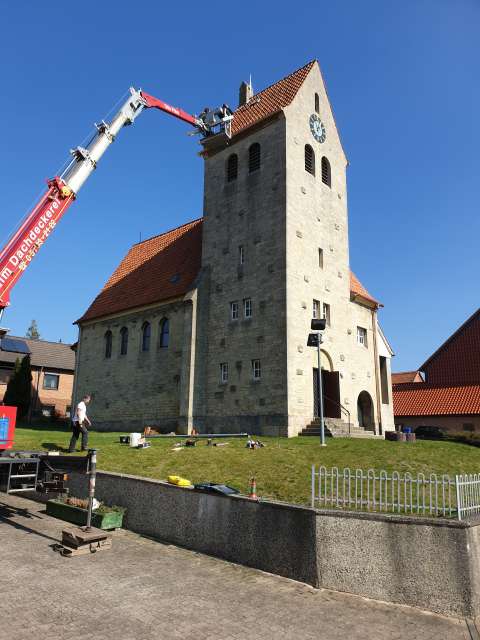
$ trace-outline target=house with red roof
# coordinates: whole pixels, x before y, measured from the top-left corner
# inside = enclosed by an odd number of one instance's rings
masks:
[[[256,94],[246,82],[241,85],[239,105],[233,115],[230,136],[223,132],[201,139],[204,168],[204,216],[133,246],[78,322],[79,329],[75,397],[91,393],[90,414],[98,428],[134,431],[150,425],[167,432],[242,432],[288,436],[316,433],[320,407],[317,351],[306,346],[312,317],[326,319],[321,352],[321,373],[324,415],[331,435],[380,435],[394,428],[390,361],[393,353],[377,321],[381,304],[350,270],[346,178],[347,161],[317,60],[311,62]]]
[[[424,381],[394,380],[393,392],[395,421],[397,425],[416,427],[423,426],[435,426],[452,433],[469,433],[480,430],[480,308],[466,320],[426,361],[418,370],[423,373]]]
[[[410,383],[423,382],[424,380],[421,373],[416,370],[415,371],[397,372],[392,372],[392,384],[395,385],[395,384]]]

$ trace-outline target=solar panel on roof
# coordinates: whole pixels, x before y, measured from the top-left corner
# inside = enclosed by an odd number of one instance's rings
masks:
[[[7,337],[3,337],[0,342],[0,349],[3,351],[19,353],[24,354],[30,354],[31,352],[26,342],[22,340],[15,339]]]

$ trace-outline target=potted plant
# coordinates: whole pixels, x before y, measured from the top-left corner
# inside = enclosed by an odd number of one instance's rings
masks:
[[[46,514],[81,526],[86,525],[87,520],[88,500],[65,496],[59,496],[46,502]],[[122,527],[122,525],[125,508],[114,505],[110,506],[97,502],[92,512],[92,516],[91,525],[99,529],[108,530]]]

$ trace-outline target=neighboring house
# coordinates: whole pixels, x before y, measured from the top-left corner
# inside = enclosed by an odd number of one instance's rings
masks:
[[[407,372],[400,372],[396,373],[392,372],[391,376],[393,385],[397,384],[423,382],[424,380],[420,372],[418,371],[409,371]]]
[[[35,340],[7,335],[0,339],[0,401],[2,401],[17,358],[22,359],[25,355],[30,354],[32,374],[32,392],[31,415],[48,417],[53,415],[54,410],[59,417],[65,417],[69,414],[73,385],[75,362],[75,354],[69,344],[49,342],[42,340]]]
[[[234,113],[231,140],[222,134],[202,139],[204,164],[204,217],[133,246],[79,322],[75,399],[88,392],[93,395],[90,412],[96,426],[105,429],[132,430],[154,425],[168,431],[243,432],[295,436],[319,413],[317,352],[306,345],[312,317],[324,317],[327,323],[321,354],[325,417],[379,433],[394,428],[390,368],[391,350],[378,325],[377,314],[380,305],[351,272],[349,262],[346,160],[317,61],[312,62],[254,96],[248,84],[241,87],[239,108]]]
[[[399,425],[416,427],[421,426],[436,426],[452,432],[467,432],[480,431],[480,308],[465,323],[460,326],[419,369],[424,375],[425,382],[409,382],[394,385],[394,401],[395,423]]]

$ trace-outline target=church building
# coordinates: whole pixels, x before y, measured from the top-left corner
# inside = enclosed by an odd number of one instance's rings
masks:
[[[350,270],[349,257],[346,172],[347,163],[317,60],[313,61],[255,95],[245,82],[240,89],[240,102],[231,122],[231,138],[222,133],[202,139],[204,166],[204,217],[134,245],[80,320],[74,399],[88,392],[92,395],[90,414],[99,429],[134,431],[150,425],[166,432],[248,433],[291,436],[313,429],[319,412],[317,349],[306,346],[312,318],[326,318],[321,355],[324,411],[331,434],[381,434],[394,428],[390,363],[392,351],[378,324],[377,314],[381,304],[366,290]]]

